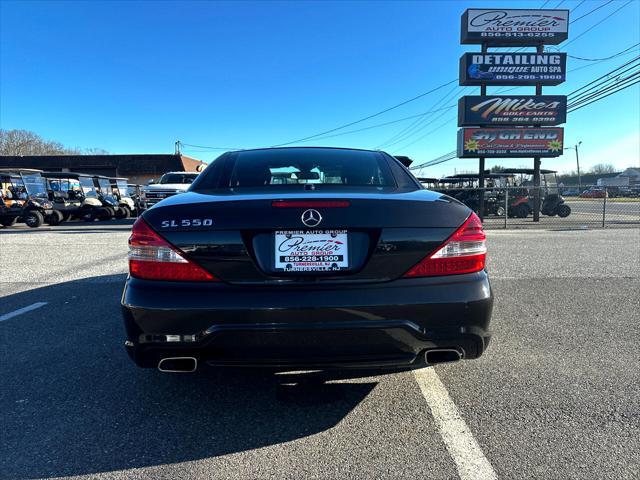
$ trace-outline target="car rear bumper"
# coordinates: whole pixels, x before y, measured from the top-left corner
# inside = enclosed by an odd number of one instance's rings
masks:
[[[404,279],[385,283],[335,286],[265,287],[220,284],[157,282],[128,278],[122,298],[122,308],[128,340],[128,353],[139,366],[156,367],[161,358],[187,356],[212,365],[280,367],[367,367],[424,366],[424,350],[439,348],[457,349],[464,359],[478,358],[487,347],[490,337],[489,325],[493,300],[489,282],[485,271],[471,274],[419,279]]]

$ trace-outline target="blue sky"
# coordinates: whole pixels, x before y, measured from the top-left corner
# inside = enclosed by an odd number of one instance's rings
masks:
[[[2,1],[0,7],[0,125],[6,129],[26,129],[70,146],[103,148],[112,153],[172,152],[174,140],[197,145],[242,148],[279,144],[324,131],[371,114],[456,78],[459,56],[478,47],[459,45],[459,17],[467,7],[540,7],[543,1],[491,1],[369,2],[110,2]],[[569,115],[565,136],[567,146],[581,140],[581,166],[603,162],[622,167],[640,165],[640,87],[636,86]],[[640,41],[640,3],[636,0],[562,50],[576,56],[595,58],[610,56]],[[423,162],[455,149],[456,128],[454,108],[434,114],[433,123],[385,149],[393,154],[404,154]],[[336,133],[390,121],[453,104],[461,94],[477,94],[478,88],[456,88],[452,85],[385,114]],[[625,56],[599,63],[569,59],[568,70],[585,67],[569,74],[565,85],[545,88],[545,94],[566,94],[639,54],[637,48]],[[413,122],[408,121],[347,135],[315,140],[302,144],[372,148],[384,143]],[[569,41],[627,2],[615,0],[571,26]],[[574,19],[606,1],[551,0],[546,7],[575,8]],[[476,167],[476,160],[453,160],[423,173],[435,176]],[[560,158],[542,161],[545,168],[574,169],[573,151]],[[185,153],[209,162],[219,151],[194,149]],[[529,160],[516,159],[491,162],[512,166],[528,165]],[[532,87],[520,89],[521,93],[534,93]]]

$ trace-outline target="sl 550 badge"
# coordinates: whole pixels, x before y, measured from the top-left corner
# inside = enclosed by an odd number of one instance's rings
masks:
[[[161,228],[169,228],[192,227],[208,227],[213,225],[213,220],[209,218],[199,219],[175,219],[163,220],[161,223]]]

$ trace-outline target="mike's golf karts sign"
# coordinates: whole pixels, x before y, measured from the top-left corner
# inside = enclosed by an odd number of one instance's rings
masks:
[[[566,122],[567,101],[565,96],[535,95],[509,95],[505,96],[465,96],[460,98],[458,104],[458,126],[518,125],[544,125],[555,126]]]
[[[469,9],[464,12],[461,21],[461,44],[486,44],[490,46],[530,45],[557,45],[568,38],[569,10],[536,10],[514,9]]]
[[[463,128],[458,131],[458,138],[457,153],[459,158],[473,158],[484,157],[491,158],[500,157],[504,158],[531,157],[556,157],[561,155],[563,151],[563,128]]]

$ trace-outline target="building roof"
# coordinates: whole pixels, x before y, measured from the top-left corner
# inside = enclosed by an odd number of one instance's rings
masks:
[[[44,170],[56,170],[67,168],[74,171],[81,172],[85,169],[89,170],[104,169],[114,169],[122,176],[147,174],[160,175],[168,171],[196,171],[197,166],[203,163],[203,161],[182,155],[170,154],[118,154],[116,155],[40,155],[18,156],[0,156],[0,167],[38,168]]]
[[[640,178],[640,168],[627,168],[617,176],[621,177],[629,177]]]

